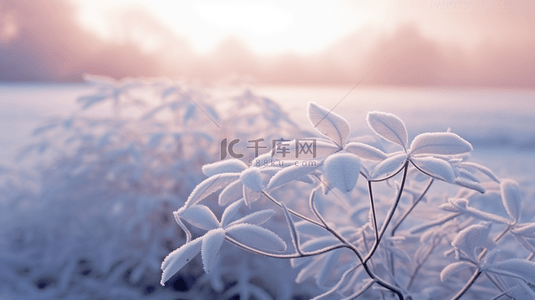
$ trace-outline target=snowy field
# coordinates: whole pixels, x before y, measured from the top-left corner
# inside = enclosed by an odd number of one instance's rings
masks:
[[[120,105],[97,103],[83,113],[79,107],[89,104],[99,96],[76,103],[76,98],[95,94],[96,86],[89,84],[0,83],[0,227],[5,238],[0,243],[0,279],[0,299],[199,299],[211,294],[213,299],[232,299],[236,295],[253,295],[255,299],[305,299],[326,290],[324,286],[317,287],[310,278],[297,284],[292,283],[299,270],[290,268],[286,260],[266,260],[259,256],[237,251],[227,243],[221,249],[219,266],[211,274],[204,274],[200,260],[190,263],[163,288],[159,284],[162,258],[184,243],[185,237],[170,215],[181,206],[195,186],[207,177],[200,172],[202,164],[219,161],[221,139],[238,137],[247,139],[300,138],[302,134],[312,131],[306,112],[307,103],[312,101],[334,112],[347,120],[352,130],[351,137],[374,136],[366,121],[367,112],[376,110],[395,114],[406,123],[409,140],[424,132],[451,130],[473,145],[470,161],[489,167],[500,179],[511,178],[519,182],[522,201],[522,221],[534,221],[535,183],[535,91],[462,88],[393,88],[337,86],[251,86],[252,94],[237,88],[208,87],[201,89],[186,89],[188,96],[169,83],[152,87],[158,96],[151,101],[150,93],[125,97]],[[487,281],[480,280],[467,297],[488,300],[497,290]],[[280,212],[266,224],[285,233],[286,244],[291,244],[284,217]],[[424,278],[415,283],[412,291],[422,299],[437,299],[434,291],[425,291]],[[444,266],[443,252],[434,254],[430,269],[439,272]],[[482,204],[490,212],[507,216],[500,204]],[[504,257],[513,257],[516,250],[523,257],[527,251],[511,245]],[[303,183],[287,193],[290,198],[299,199]],[[361,180],[353,195],[367,196],[365,185]],[[438,183],[433,201],[441,201],[439,188],[447,187],[447,183]],[[334,285],[333,278],[342,274],[335,272],[322,283]],[[388,203],[378,199],[379,211],[386,212]],[[431,208],[420,211],[418,206],[414,214],[437,213]],[[467,282],[468,271],[455,284]],[[32,143],[35,145],[28,155],[23,149]],[[35,129],[48,125],[49,129],[36,134]],[[148,95],[150,99],[143,102],[135,98]],[[105,95],[113,95],[114,90],[103,89]],[[497,283],[504,286],[512,285],[511,280]],[[458,288],[439,292],[450,295]],[[219,216],[223,209],[210,207]],[[437,278],[427,277],[428,282],[439,282]],[[452,243],[444,241],[442,246],[447,248]],[[272,99],[280,108],[262,97]],[[508,235],[506,242],[516,242]],[[410,187],[420,189],[419,182]]]

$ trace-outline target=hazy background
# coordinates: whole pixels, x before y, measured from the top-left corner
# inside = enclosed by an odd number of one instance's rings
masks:
[[[461,0],[357,1],[246,1],[80,0],[0,0],[0,81],[80,81],[84,73],[98,74],[121,78],[127,76],[167,76],[188,80],[208,81],[221,80],[245,80],[262,84],[355,84],[367,73],[363,84],[509,87],[535,87],[535,17],[535,2],[531,0],[506,1]]]

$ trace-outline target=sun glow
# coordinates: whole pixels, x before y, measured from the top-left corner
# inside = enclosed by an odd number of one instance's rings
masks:
[[[80,6],[80,21],[84,27],[107,39],[115,39],[113,16],[121,10],[136,6],[151,14],[160,22],[179,36],[185,38],[196,52],[207,53],[223,40],[230,37],[240,39],[256,53],[263,54],[287,52],[308,53],[317,52],[342,37],[371,23],[385,22],[384,3],[379,6],[372,3],[355,5],[350,1],[284,1],[280,0],[264,1],[244,1],[232,0],[223,2],[213,0],[181,1],[156,0],[149,2],[138,0],[116,0],[112,1],[98,0],[70,0]]]

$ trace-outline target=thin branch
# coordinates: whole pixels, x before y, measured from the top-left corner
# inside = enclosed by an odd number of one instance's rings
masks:
[[[348,297],[342,299],[344,300],[348,300],[355,299],[362,295],[366,290],[372,286],[375,282],[376,281],[372,280],[367,283],[358,291]]]
[[[373,220],[374,230],[376,242],[379,240],[378,228],[376,218],[376,213],[373,196],[372,187],[372,182],[370,181],[368,181],[368,187],[370,202],[370,208]]]
[[[505,227],[504,230],[503,230],[492,240],[496,243],[508,232],[511,227],[510,225],[509,225]],[[480,254],[478,258],[479,262],[484,256],[488,251],[488,249],[486,247]]]
[[[325,228],[326,228],[326,224],[322,224],[303,215],[290,209],[287,209],[289,213],[290,213],[304,220],[319,226]],[[273,203],[282,208],[282,206],[279,202],[266,192],[264,191],[262,191],[263,196],[264,195],[273,202]]]
[[[436,246],[440,243],[441,239],[437,242],[433,243],[433,244],[427,252],[421,262],[419,262],[417,266],[411,275],[410,279],[406,288],[408,291],[414,282],[414,278],[415,279],[420,269],[425,263],[428,258],[433,251]]]
[[[463,288],[451,299],[453,300],[457,300],[463,296],[473,284],[481,274],[481,270],[477,269],[474,273],[473,275]]]
[[[346,271],[344,273],[341,278],[336,285],[335,285],[330,289],[326,292],[316,297],[320,297],[329,295],[335,292],[342,284],[345,280],[347,276],[356,270],[362,264],[358,264],[355,266],[350,268]]]
[[[394,236],[396,231],[401,224],[412,211],[415,207],[423,198],[431,186],[434,181],[434,178],[431,178],[426,186],[422,192],[419,196],[413,203],[410,208],[406,211],[404,213],[397,223],[393,226],[393,228],[391,232],[391,236]],[[393,254],[391,252],[390,257],[390,264],[391,270],[393,274],[395,273],[394,266],[394,261],[395,259]]]
[[[344,244],[339,244],[326,247],[315,251],[309,252],[302,252],[302,254],[297,253],[291,254],[279,254],[271,253],[256,249],[243,244],[228,236],[226,236],[225,239],[236,246],[243,249],[253,253],[269,257],[282,259],[297,258],[305,257],[314,256],[326,253],[336,249],[345,248],[350,248]]]
[[[368,179],[369,181],[374,182],[379,182],[387,180],[395,176],[400,172],[401,172],[406,165],[407,162],[400,167],[400,168],[390,175],[387,176],[379,179]]]
[[[426,186],[422,192],[412,205],[403,215],[399,220],[394,226],[392,230],[391,236],[394,236],[396,231],[401,224],[412,211],[415,207],[423,198],[433,183],[435,178],[431,178]]]
[[[404,165],[404,170],[401,185],[396,199],[393,205],[389,211],[385,220],[381,228],[381,230],[379,234],[379,238],[376,243],[372,246],[372,250],[369,252],[364,261],[364,264],[371,258],[377,249],[380,242],[389,224],[398,205],[405,185],[407,174],[408,166],[407,161]]]
[[[390,284],[373,273],[370,269],[367,264],[367,260],[365,261],[357,247],[350,243],[342,236],[335,230],[329,227],[324,219],[318,211],[315,205],[314,201],[316,189],[312,192],[309,200],[310,202],[310,206],[314,213],[323,224],[325,229],[329,231],[333,235],[343,243],[347,245],[355,254],[358,258],[363,266],[364,269],[370,278],[374,280],[380,285],[396,294],[400,300],[404,300],[403,294],[401,292],[398,288]],[[406,170],[405,173],[406,176]]]

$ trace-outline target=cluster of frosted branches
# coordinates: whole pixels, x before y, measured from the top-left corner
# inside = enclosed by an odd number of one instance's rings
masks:
[[[452,132],[421,133],[410,142],[404,122],[394,115],[381,112],[370,112],[367,117],[368,125],[376,134],[399,150],[388,152],[368,144],[349,141],[350,129],[348,122],[340,116],[313,103],[308,104],[308,117],[315,129],[327,139],[315,139],[314,151],[302,153],[299,159],[274,150],[259,156],[249,166],[238,159],[229,159],[205,165],[202,169],[207,178],[192,191],[184,205],[173,213],[177,222],[187,235],[187,242],[168,255],[163,262],[161,284],[165,283],[200,252],[205,272],[210,274],[217,263],[220,250],[225,241],[250,252],[269,257],[290,259],[294,268],[301,268],[295,280],[301,282],[314,277],[317,286],[324,291],[313,299],[355,299],[361,297],[407,299],[458,299],[470,293],[472,299],[535,299],[535,263],[530,261],[535,252],[535,223],[521,223],[521,194],[515,181],[497,178],[487,167],[467,161],[472,145]],[[218,192],[218,205],[224,209],[219,219],[213,210],[200,202]],[[285,220],[287,231],[274,232],[268,223],[278,215],[274,209],[279,209],[279,223]],[[299,152],[299,140],[293,140],[288,145],[289,153]],[[204,234],[194,238],[190,232],[190,226],[203,230]],[[429,192],[435,189],[448,192],[434,196]],[[298,196],[285,192],[297,188]],[[519,242],[512,245],[512,238]]]
[[[282,280],[278,282],[268,271],[289,265],[284,261],[266,262],[264,258],[246,253],[247,261],[235,264],[218,264],[217,273],[204,274],[198,265],[190,264],[164,289],[159,284],[161,260],[172,250],[184,242],[186,238],[167,211],[179,209],[189,193],[203,178],[200,167],[219,156],[217,142],[221,133],[211,119],[229,134],[244,139],[257,138],[256,128],[269,128],[270,132],[261,132],[266,136],[282,133],[293,134],[299,132],[276,103],[241,88],[225,93],[197,89],[167,80],[126,79],[118,81],[100,77],[87,77],[95,91],[78,98],[79,108],[68,117],[52,119],[35,131],[35,142],[19,153],[29,171],[0,169],[0,299],[164,299],[178,297],[192,299],[202,299],[215,294],[227,299],[237,295],[253,295],[259,299],[292,297],[293,283]],[[233,247],[223,248],[220,256],[227,261],[236,261],[238,254]],[[239,133],[232,128],[242,128]]]

